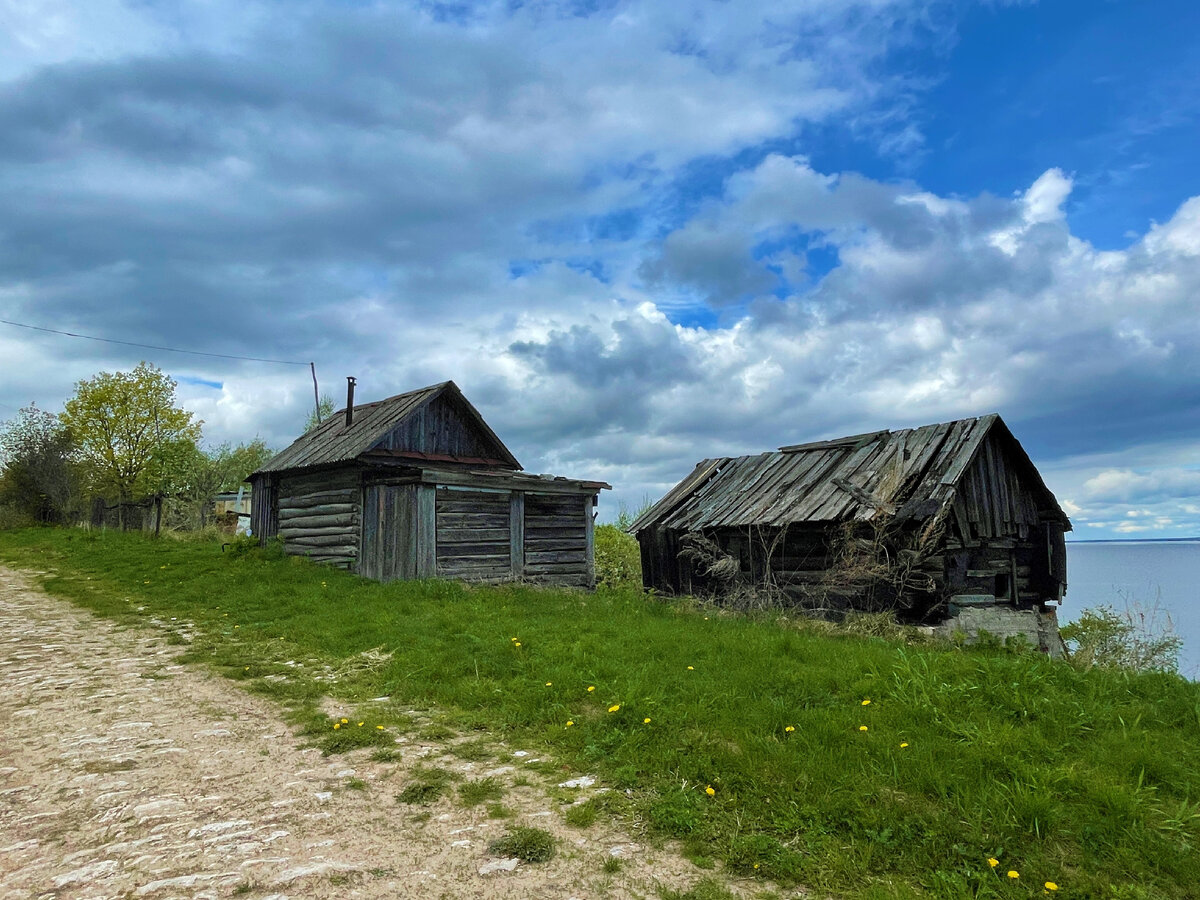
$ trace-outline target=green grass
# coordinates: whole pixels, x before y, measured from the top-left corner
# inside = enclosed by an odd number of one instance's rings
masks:
[[[460,804],[465,807],[473,807],[492,801],[499,801],[504,795],[504,786],[497,778],[490,777],[461,783],[457,788]]]
[[[1005,651],[906,646],[891,637],[839,635],[773,620],[714,615],[628,592],[582,593],[431,581],[380,585],[296,560],[222,555],[217,545],[48,529],[0,533],[0,559],[44,572],[46,589],[120,622],[195,624],[183,658],[203,663],[283,703],[302,730],[327,753],[364,745],[383,751],[410,722],[403,710],[431,710],[448,729],[476,730],[554,761],[555,780],[592,773],[631,804],[630,814],[660,838],[678,840],[692,858],[721,861],[729,871],[844,898],[1034,898],[1053,880],[1062,898],[1193,898],[1200,850],[1200,687],[1171,675],[1077,670],[1065,664]],[[338,729],[315,706],[323,693],[363,712]]]
[[[516,827],[489,845],[489,852],[495,855],[506,857],[515,857],[527,862],[543,862],[553,858],[556,848],[556,841],[552,834],[542,829],[529,827]]]

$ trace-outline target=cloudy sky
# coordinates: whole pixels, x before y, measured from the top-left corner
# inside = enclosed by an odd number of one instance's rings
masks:
[[[1200,5],[1191,0],[1044,0],[1040,3],[856,0],[483,3],[219,0],[0,0],[0,317],[9,321],[146,344],[316,364],[323,390],[343,398],[346,374],[358,376],[361,400],[454,378],[528,469],[611,481],[603,514],[657,497],[704,456],[755,452],[805,440],[1000,411],[1074,518],[1077,538],[1200,535]],[[313,402],[308,368],[143,350],[0,325],[0,415],[31,402],[56,411],[80,378],[150,360],[172,374],[211,442],[261,437],[281,448],[297,434]]]

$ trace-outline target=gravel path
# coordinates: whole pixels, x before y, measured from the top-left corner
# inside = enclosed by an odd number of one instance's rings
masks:
[[[275,706],[206,671],[174,662],[175,651],[154,631],[120,627],[34,588],[28,575],[0,568],[0,898],[295,898],[302,897],[591,898],[657,896],[656,885],[683,888],[700,874],[673,853],[648,849],[609,829],[568,829],[539,788],[512,788],[503,802],[519,811],[516,823],[548,828],[561,838],[559,855],[547,864],[529,865],[489,857],[486,846],[510,824],[442,800],[423,823],[393,797],[404,784],[407,768],[422,760],[484,776],[490,768],[511,781],[528,757],[475,765],[444,755],[444,747],[405,741],[398,762],[372,762],[366,750],[325,759],[315,749],[303,749]],[[611,854],[623,858],[620,873],[605,874],[601,864]]]

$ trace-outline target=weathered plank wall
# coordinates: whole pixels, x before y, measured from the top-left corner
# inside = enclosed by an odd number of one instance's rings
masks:
[[[418,484],[369,484],[364,488],[361,551],[357,572],[364,577],[385,581],[417,578],[416,552]]]
[[[269,472],[258,476],[252,481],[251,494],[251,533],[262,543],[276,535],[278,530],[278,506],[277,477]]]
[[[436,571],[439,576],[474,580],[497,581],[511,578],[513,573],[510,544],[511,534],[510,492],[453,489],[440,486],[436,491]]]
[[[963,534],[968,542],[1007,537],[1025,539],[1038,527],[1040,518],[1035,494],[1013,466],[1006,464],[1006,455],[999,446],[996,436],[992,433],[984,442],[974,460],[964,473],[957,490],[954,508],[963,528]]]
[[[278,534],[283,539],[285,552],[294,555],[306,555],[317,561],[345,568],[355,568],[358,560],[361,516],[360,477],[356,469],[349,468],[298,476],[285,476],[280,478],[278,490]]]
[[[563,585],[591,587],[594,582],[593,559],[589,550],[591,539],[591,496],[575,494],[547,494],[527,492],[524,497],[524,576],[531,580]]]
[[[444,454],[461,457],[492,458],[502,455],[497,448],[471,419],[467,418],[460,406],[453,398],[442,395],[408,415],[403,422],[385,436],[375,445],[375,449]]]

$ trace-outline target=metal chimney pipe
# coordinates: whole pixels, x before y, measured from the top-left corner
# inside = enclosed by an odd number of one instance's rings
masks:
[[[351,427],[353,422],[354,393],[356,382],[356,378],[352,376],[347,376],[347,398],[345,416],[345,424],[347,428]]]

